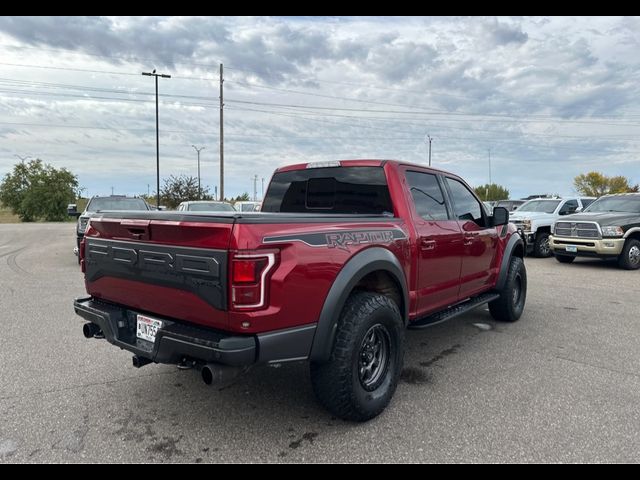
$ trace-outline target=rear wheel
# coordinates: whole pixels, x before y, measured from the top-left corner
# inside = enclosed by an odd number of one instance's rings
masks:
[[[489,303],[489,309],[492,316],[496,321],[510,322],[514,322],[518,320],[523,312],[526,299],[527,285],[527,280],[526,271],[523,259],[519,257],[512,257],[510,263],[506,281],[499,298]]]
[[[636,239],[628,238],[625,243],[621,253],[618,259],[618,264],[621,268],[629,270],[635,270],[640,268],[640,241]]]
[[[555,254],[555,258],[558,262],[563,263],[571,263],[575,260],[575,256],[563,255]]]
[[[389,403],[396,389],[402,367],[404,351],[404,325],[398,306],[386,296],[368,292],[361,292],[353,295],[348,299],[340,318],[332,353],[328,362],[323,364],[311,363],[311,379],[314,392],[321,404],[334,415],[346,420],[365,421],[374,417],[381,413]]]
[[[533,253],[535,257],[544,258],[548,257],[552,255],[549,239],[550,234],[547,232],[539,232],[536,236]]]

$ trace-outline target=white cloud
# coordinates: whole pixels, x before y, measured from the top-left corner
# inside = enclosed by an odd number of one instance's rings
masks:
[[[252,191],[252,175],[268,178],[276,165],[339,158],[394,158],[421,163],[426,159],[425,133],[433,136],[433,164],[457,172],[476,185],[488,181],[488,148],[492,153],[492,177],[518,197],[540,192],[571,193],[572,177],[593,168],[611,175],[623,174],[638,183],[640,113],[633,102],[640,92],[636,80],[640,72],[638,19],[609,17],[491,18],[415,18],[389,17],[335,18],[201,17],[139,18],[131,17],[1,17],[0,28],[0,176],[10,169],[20,155],[36,156],[55,165],[71,168],[91,193],[142,193],[155,184],[155,113],[153,80],[139,73],[155,68],[173,78],[160,80],[161,174],[196,174],[196,156],[191,144],[203,145],[203,183],[218,184],[218,62],[224,62],[226,69],[225,154],[227,195]]]

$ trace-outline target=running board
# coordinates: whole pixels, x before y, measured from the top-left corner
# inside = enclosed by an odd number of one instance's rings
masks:
[[[491,301],[498,299],[500,295],[496,293],[486,293],[455,305],[444,310],[420,319],[409,324],[408,329],[420,329],[432,326],[443,322],[465,313]]]

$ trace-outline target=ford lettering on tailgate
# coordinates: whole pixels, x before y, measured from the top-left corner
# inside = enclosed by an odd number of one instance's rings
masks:
[[[137,281],[186,290],[194,293],[211,305],[219,309],[226,308],[224,285],[227,255],[225,251],[184,247],[168,246],[112,240],[86,238],[86,276],[88,281],[92,282],[107,276]]]

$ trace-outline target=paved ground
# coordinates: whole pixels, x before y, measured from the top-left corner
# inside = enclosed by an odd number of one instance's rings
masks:
[[[85,293],[73,252],[73,224],[34,224],[0,226],[0,462],[543,462],[639,462],[640,456],[640,298],[638,291],[640,272],[626,272],[600,261],[578,261],[572,265],[559,265],[552,259],[527,259],[529,292],[525,315],[516,325],[495,324],[484,309],[428,330],[410,333],[403,380],[387,412],[367,424],[350,424],[332,418],[315,403],[305,364],[257,369],[234,385],[220,392],[204,385],[195,371],[181,372],[170,366],[151,365],[137,371],[131,365],[131,355],[102,341],[83,339],[80,319],[72,312],[72,299]]]

